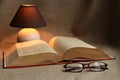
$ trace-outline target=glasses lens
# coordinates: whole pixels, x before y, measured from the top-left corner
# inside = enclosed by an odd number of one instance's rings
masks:
[[[83,69],[83,65],[79,63],[70,63],[72,64],[67,64],[65,68],[67,70],[65,71],[76,72],[81,72]]]
[[[107,68],[107,64],[106,64],[102,62],[94,62],[90,64],[89,67],[91,71],[99,72],[97,71],[103,71]]]

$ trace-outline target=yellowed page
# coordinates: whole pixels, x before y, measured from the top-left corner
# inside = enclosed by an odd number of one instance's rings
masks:
[[[64,53],[65,52],[69,49],[77,47],[83,47],[88,48],[95,49],[97,48],[81,40],[76,38],[69,37],[57,36],[59,37],[55,37],[50,40],[49,45],[58,52],[60,53]]]
[[[53,50],[45,41],[41,40],[34,40],[25,42],[19,43],[16,44],[16,45],[18,49],[18,53],[20,53],[19,56],[23,56],[32,55],[40,53],[53,53],[57,54],[56,51]]]
[[[61,60],[61,56],[54,50],[44,41],[40,40],[31,40],[33,41],[21,42],[22,43],[17,43],[10,48],[5,51],[4,50],[5,54],[8,54],[10,55],[7,55],[6,60],[6,65],[11,66],[24,66],[33,65],[44,64],[57,62]]]

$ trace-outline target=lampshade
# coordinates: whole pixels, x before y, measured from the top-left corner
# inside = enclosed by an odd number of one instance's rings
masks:
[[[35,5],[29,4],[22,4],[19,8],[16,14],[10,24],[10,26],[21,28],[35,28],[42,27],[47,25],[45,21],[41,15],[39,11]]]

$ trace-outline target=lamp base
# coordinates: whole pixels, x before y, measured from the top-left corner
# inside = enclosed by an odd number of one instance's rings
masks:
[[[32,28],[25,28],[21,30],[18,32],[17,38],[17,42],[23,42],[33,40],[40,40],[40,35],[38,31],[36,29]]]

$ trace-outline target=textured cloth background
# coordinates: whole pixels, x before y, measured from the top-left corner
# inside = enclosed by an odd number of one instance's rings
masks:
[[[120,1],[118,0],[112,1],[114,0],[22,0],[18,1],[14,0],[0,0],[0,41],[10,41],[8,42],[15,43],[16,41],[16,36],[17,32],[21,29],[10,27],[9,25],[12,19],[20,5],[20,4],[27,3],[31,3],[36,5],[39,9],[41,13],[46,21],[48,25],[46,27],[42,28],[38,28],[39,31],[41,35],[41,39],[48,41],[54,36],[59,35],[74,36],[74,35],[82,39],[87,40],[91,42],[97,43],[102,42],[108,42],[113,43],[117,45],[119,44],[119,40],[120,34],[119,36],[120,30],[120,23],[119,25],[120,14],[119,5]]]

